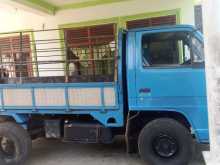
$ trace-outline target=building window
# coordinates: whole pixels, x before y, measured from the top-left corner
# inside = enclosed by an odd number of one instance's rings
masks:
[[[32,63],[31,52],[30,39],[29,35],[23,35],[22,38],[22,46],[20,46],[21,44],[20,36],[16,36],[4,37],[0,38],[0,64],[1,76],[14,77],[31,77],[33,73],[32,70]]]
[[[153,17],[154,18],[141,19],[129,21],[127,23],[127,29],[141,28],[148,27],[158,26],[165,25],[175,25],[177,23],[176,16],[177,15],[169,15],[169,16]]]
[[[98,78],[96,79],[103,78],[107,81],[112,81],[115,76],[115,68],[116,46],[116,32],[117,34],[116,24],[106,24],[104,25],[100,25],[87,27],[77,28],[65,29],[65,37],[67,49],[67,64],[68,72],[69,76],[74,76],[89,77]]]

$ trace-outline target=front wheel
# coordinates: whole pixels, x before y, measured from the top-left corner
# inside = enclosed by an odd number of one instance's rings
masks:
[[[5,122],[0,124],[0,164],[7,165],[22,165],[27,158],[30,153],[31,149],[31,141],[30,137],[27,132],[27,131],[17,124],[12,122]]]
[[[190,133],[187,129],[187,128],[178,122],[172,119],[165,118],[163,119],[157,119],[147,124],[142,130],[139,136],[138,144],[139,152],[142,158],[147,164],[152,165],[187,165],[191,159],[194,150],[194,146],[192,137]]]

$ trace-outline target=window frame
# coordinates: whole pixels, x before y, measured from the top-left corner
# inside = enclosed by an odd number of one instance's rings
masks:
[[[87,69],[90,67],[85,67],[87,71],[85,72],[88,72],[84,75],[83,74],[79,76],[86,76],[90,76],[96,79],[96,77],[101,76],[112,76],[112,80],[110,81],[117,81],[118,77],[117,69],[115,69],[118,64],[116,59],[118,42],[117,33],[118,24],[114,22],[109,22],[111,23],[103,23],[85,26],[79,26],[73,27],[63,28],[64,38],[66,46],[69,49],[80,49],[86,51],[84,54],[87,56],[86,59],[79,59],[79,62],[86,61],[87,65],[91,65],[91,69]],[[99,71],[99,66],[98,62],[99,62],[95,56],[96,55],[100,53],[100,50],[102,50],[101,53],[109,53],[109,51],[103,51],[103,48],[96,49],[98,48],[96,47],[110,45],[112,42],[114,46],[115,51],[110,51],[110,53],[114,52],[112,58],[114,60],[110,61],[111,60],[107,61],[107,65],[104,66],[106,67],[101,68],[101,71]],[[72,31],[74,32],[79,31],[78,33],[80,34],[80,30],[83,31],[85,36],[81,37],[75,37],[74,34],[68,35],[68,33]],[[73,36],[73,38],[78,40],[82,38],[87,41],[86,42],[78,43],[75,40],[74,42],[70,40],[72,38],[69,36]],[[112,41],[108,43],[103,42],[103,38],[100,38],[101,41],[97,41],[97,37],[107,37],[105,38]],[[65,63],[67,70],[66,72],[70,77],[69,72],[69,63]],[[109,67],[111,62],[113,61],[113,62],[114,67]],[[110,73],[106,74],[100,72],[105,72],[106,69]],[[99,32],[99,28],[105,29],[104,32],[103,31]],[[100,33],[111,33],[113,34],[101,34],[100,36]],[[80,67],[79,71],[83,71],[82,67],[81,69]],[[102,44],[97,44],[97,42],[99,42]],[[83,47],[80,47],[82,43]],[[98,52],[94,50],[99,50]],[[91,73],[87,73],[90,71],[91,71]],[[107,59],[111,57],[106,58]]]
[[[190,35],[191,38],[190,40],[192,55],[192,64],[195,68],[196,67],[204,66],[205,62],[205,55],[204,48],[204,44],[195,33],[195,32]],[[204,54],[203,61],[201,62],[195,62],[194,59],[195,58],[194,55],[194,51],[193,47],[192,38],[195,38],[201,45],[202,43],[203,51],[203,56]]]
[[[16,61],[17,62],[14,56],[16,56],[17,53],[22,55],[25,56],[31,60],[31,62],[33,62],[32,47],[31,42],[31,35],[25,33],[20,35],[16,33],[14,35],[12,32],[12,35],[4,36],[0,37],[0,49],[2,44],[3,42],[3,45],[7,45],[9,47],[5,48],[7,49],[2,51],[0,50],[1,59],[2,61],[2,55],[6,54],[10,56],[10,59],[13,59],[13,64],[10,64],[13,66],[8,66],[12,68],[13,69],[9,71],[10,76],[18,78],[17,73],[19,73],[19,69],[15,67],[19,67],[19,65],[16,65]],[[28,61],[26,58],[26,60],[25,66],[27,67],[26,71],[22,71],[22,72],[27,73],[27,77],[32,77],[34,73],[33,63],[29,63],[27,61]],[[22,50],[22,52],[20,52],[20,40],[22,40],[22,47],[24,47]],[[9,41],[5,43],[4,44],[4,40]],[[26,49],[25,47],[26,45]],[[22,75],[21,77],[23,77]],[[25,75],[24,77],[26,77]]]
[[[184,68],[193,68],[195,64],[197,65],[195,66],[201,66],[197,64],[199,63],[195,63],[192,61],[194,60],[192,46],[192,42],[191,38],[194,36],[195,38],[199,40],[191,31],[182,31],[183,32],[189,33],[190,39],[189,45],[190,47],[190,64],[160,64],[156,66],[157,65],[144,66],[143,63],[143,50],[142,46],[143,42],[142,44],[143,36],[146,35],[153,34],[157,34],[157,32],[149,33],[150,32],[145,32],[141,34],[141,38],[139,39],[141,39],[140,43],[141,47],[139,48],[141,48],[140,52],[141,56],[141,67],[144,69],[151,69],[149,68],[156,69],[167,69]],[[161,31],[163,32],[158,32],[161,33],[169,33],[173,31]],[[174,33],[176,33],[181,32],[181,31],[174,31]]]

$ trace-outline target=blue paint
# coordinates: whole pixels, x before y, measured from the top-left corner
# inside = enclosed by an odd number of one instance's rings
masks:
[[[131,30],[128,34],[127,53],[128,51],[127,58],[127,75],[128,79],[127,83],[128,87],[128,91],[129,107],[130,111],[154,111],[177,112],[183,115],[188,120],[191,125],[194,132],[199,142],[207,142],[209,138],[208,131],[207,105],[206,92],[205,76],[204,67],[194,67],[191,65],[186,66],[166,67],[161,68],[159,67],[150,67],[144,68],[142,64],[141,52],[142,36],[146,34],[169,32],[192,32],[198,40],[203,41],[201,33],[194,30],[191,26],[180,25],[178,26],[169,26],[161,28],[159,27],[155,28]],[[150,89],[150,92],[144,93],[140,93],[140,89],[144,89],[146,88]]]
[[[11,116],[19,123],[21,123],[21,119],[18,116],[22,114],[43,114],[41,115],[49,114],[53,115],[54,114],[58,114],[62,115],[67,114],[88,114],[92,116],[101,123],[106,126],[113,127],[119,127],[123,125],[123,110],[122,105],[123,107],[122,101],[119,105],[119,100],[120,96],[118,94],[118,83],[110,83],[105,83],[66,83],[52,84],[48,83],[40,84],[42,83],[30,84],[4,84],[0,85],[1,95],[4,101],[3,94],[3,89],[31,89],[32,101],[32,106],[6,106],[2,107],[2,112],[0,112],[0,115],[4,115]],[[69,105],[68,89],[72,88],[78,88],[76,89],[85,88],[101,88],[101,106],[73,106]],[[65,95],[65,106],[36,106],[35,94],[34,94],[36,89],[64,89]],[[114,89],[115,93],[115,106],[105,106],[104,89],[105,87],[110,87]],[[107,120],[112,117],[117,121],[115,124],[107,124]]]
[[[191,26],[185,25],[178,25],[176,26],[170,26],[138,29],[126,31],[126,45],[123,45],[122,38],[122,32],[119,33],[118,44],[118,81],[110,83],[61,83],[51,84],[47,83],[23,84],[0,84],[0,92],[2,105],[0,115],[12,116],[16,121],[25,127],[28,120],[28,115],[38,114],[42,115],[49,114],[53,115],[54,114],[61,115],[65,114],[72,115],[76,114],[79,115],[90,115],[107,127],[125,127],[124,119],[127,116],[124,116],[124,100],[128,99],[128,107],[129,111],[153,111],[176,112],[182,114],[188,121],[190,123],[198,141],[199,142],[208,142],[208,126],[207,107],[205,78],[204,67],[197,68],[192,66],[183,67],[151,68],[143,68],[141,54],[141,37],[145,34],[167,32],[189,32],[203,42],[203,36]],[[70,106],[69,103],[68,88],[101,88],[101,106]],[[43,88],[47,89],[56,88],[60,88],[65,90],[65,95],[66,101],[64,106],[36,106],[36,101],[34,95],[34,89],[38,88]],[[28,107],[4,106],[3,89],[18,89],[16,88],[27,89],[31,89],[32,93],[33,105]],[[105,87],[113,87],[116,94],[116,106],[106,106],[103,91]],[[124,67],[126,67],[127,91],[124,91],[122,69]],[[126,66],[123,66],[122,57],[124,55],[122,51],[122,46],[126,46]],[[116,123],[107,123],[109,118],[115,118]],[[147,92],[139,92],[141,89],[148,89]],[[127,92],[127,98],[123,95]]]

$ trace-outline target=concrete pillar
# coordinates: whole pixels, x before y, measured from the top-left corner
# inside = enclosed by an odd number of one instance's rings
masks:
[[[205,49],[206,71],[207,86],[208,104],[209,122],[210,138],[210,145],[211,149],[210,153],[204,155],[208,165],[216,165],[220,164],[220,0],[203,0],[203,9],[204,23],[205,45]]]

